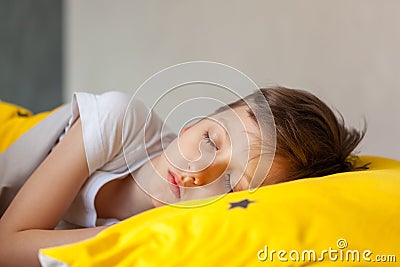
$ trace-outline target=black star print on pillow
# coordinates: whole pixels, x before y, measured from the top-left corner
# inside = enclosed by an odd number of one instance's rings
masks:
[[[248,199],[246,199],[236,202],[230,202],[230,207],[227,209],[232,209],[238,207],[244,208],[245,209],[247,208],[249,204],[253,203],[256,201],[252,201]]]
[[[19,117],[27,117],[30,115],[26,113],[19,110],[18,109],[17,114]]]

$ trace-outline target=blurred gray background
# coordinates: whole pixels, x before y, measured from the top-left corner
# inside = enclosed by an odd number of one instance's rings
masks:
[[[48,110],[54,108],[62,103],[62,0],[0,0],[0,99],[4,101],[11,102],[26,107],[34,112],[38,112]]]
[[[400,0],[339,0],[331,1],[309,0],[302,1],[286,0],[271,0],[177,1],[86,0],[44,1],[20,1],[3,1],[1,8],[1,19],[4,24],[3,12],[8,16],[6,33],[2,30],[2,58],[6,58],[6,63],[1,59],[1,92],[15,91],[14,99],[21,101],[27,95],[31,97],[29,105],[50,106],[59,101],[60,88],[62,88],[62,102],[69,102],[74,91],[84,91],[98,93],[110,90],[124,91],[131,95],[147,78],[166,67],[187,61],[204,60],[220,62],[231,66],[245,73],[260,86],[277,84],[310,91],[341,112],[350,126],[361,127],[364,117],[368,123],[367,135],[358,150],[363,154],[376,155],[400,159],[400,108],[398,103],[400,98],[400,18]],[[37,26],[32,26],[36,19],[29,19],[24,15],[13,15],[3,10],[3,6],[14,6],[21,2],[28,2],[31,9],[39,21]],[[55,37],[57,25],[53,20],[55,15],[62,20],[62,36]],[[54,47],[58,39],[63,41],[56,46],[62,49],[62,60]],[[21,62],[30,57],[32,63],[26,67],[20,67]],[[29,36],[36,40],[35,50],[31,48]],[[155,88],[147,96],[152,96],[162,93]],[[163,117],[168,108],[158,107]],[[208,107],[193,105],[193,109],[203,109]],[[56,10],[49,15],[44,11],[49,9]],[[5,44],[4,36],[14,44]],[[171,127],[177,130],[178,126],[172,121]],[[38,29],[29,35],[28,29]],[[28,77],[34,77],[36,81],[30,81]],[[45,58],[50,61],[38,63]],[[216,95],[222,93],[215,88]],[[60,15],[58,7],[63,7]],[[46,99],[45,103],[36,102]],[[13,82],[8,81],[12,75]],[[201,86],[196,90],[204,90]]]

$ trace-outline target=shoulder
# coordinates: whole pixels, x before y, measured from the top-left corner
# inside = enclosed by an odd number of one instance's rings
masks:
[[[111,91],[101,94],[79,93],[75,93],[73,99],[73,113],[76,113],[75,117],[81,118],[85,148],[90,174],[112,160],[121,150],[123,131],[133,135],[132,138],[138,133],[145,120],[148,109],[141,101],[137,100],[131,101],[130,96],[121,92]]]
[[[85,112],[89,113],[108,123],[122,123],[125,116],[132,117],[141,117],[141,115],[147,113],[149,109],[146,106],[142,101],[137,99],[133,99],[127,94],[122,92],[116,91],[110,91],[100,94],[95,94],[79,92],[75,93],[73,98],[73,102],[78,106],[80,115]]]
[[[128,106],[130,98],[127,94],[122,92],[116,91],[110,91],[102,94],[96,95],[96,99],[99,105],[99,107],[105,108],[107,110],[120,110],[124,109]]]
[[[102,143],[108,143],[115,138],[121,136],[123,128],[127,128],[131,132],[137,132],[142,127],[150,113],[150,109],[140,100],[132,97],[125,93],[116,91],[110,91],[101,94],[79,93],[75,93],[73,100],[81,118],[84,126],[90,127],[90,132],[97,131],[101,138]]]
[[[79,92],[74,94],[74,99],[78,104],[80,109],[89,107],[93,113],[95,111],[99,113],[115,113],[122,112],[128,106],[129,102],[129,96],[122,92],[113,91],[109,91],[101,94],[95,94]]]

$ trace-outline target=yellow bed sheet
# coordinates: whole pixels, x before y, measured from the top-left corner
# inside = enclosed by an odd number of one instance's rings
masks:
[[[39,122],[48,116],[52,112],[43,112],[35,115],[30,111],[26,109],[13,104],[8,103],[0,100],[0,153],[7,149],[10,145],[26,132]]]

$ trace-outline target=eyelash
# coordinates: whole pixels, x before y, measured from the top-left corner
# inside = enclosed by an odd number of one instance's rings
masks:
[[[206,143],[210,145],[217,150],[219,150],[219,149],[216,145],[211,139],[209,135],[209,133],[210,132],[206,131],[205,132],[203,135],[203,136],[206,141]]]

